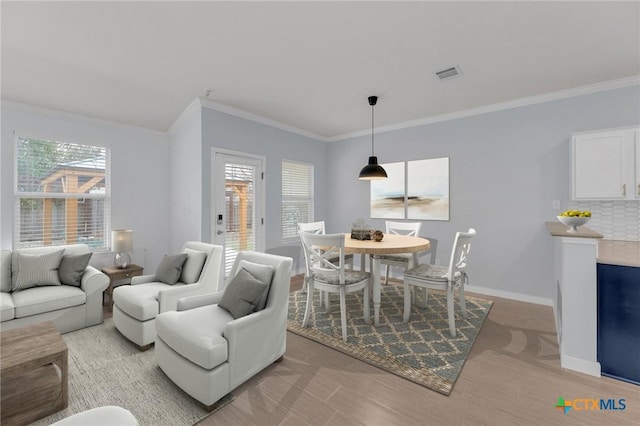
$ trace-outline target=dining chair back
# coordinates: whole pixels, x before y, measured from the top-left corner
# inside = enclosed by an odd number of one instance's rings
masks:
[[[445,266],[430,264],[420,264],[405,271],[404,278],[404,310],[403,321],[407,322],[410,318],[411,308],[411,299],[410,286],[421,287],[419,288],[445,290],[447,294],[447,305],[450,333],[452,337],[456,336],[454,309],[454,290],[458,290],[459,301],[463,317],[467,317],[464,289],[468,279],[466,271],[471,244],[471,240],[476,234],[475,229],[471,228],[466,232],[457,232],[455,237],[449,265]],[[425,290],[425,308],[428,303],[428,294]]]
[[[298,227],[299,231],[316,234],[325,234],[325,221],[316,221],[318,222],[298,223]]]
[[[340,295],[340,310],[343,341],[347,342],[346,298],[346,294],[362,290],[364,301],[363,312],[364,320],[368,323],[370,319],[369,304],[369,290],[368,286],[370,273],[345,269],[345,259],[344,248],[345,234],[315,234],[304,232],[299,232],[304,252],[306,267],[307,303],[303,320],[303,326],[307,327],[313,306],[313,299],[314,287],[327,293],[336,293]],[[338,258],[338,263],[333,259]]]
[[[385,265],[385,284],[389,283],[390,266],[396,266],[408,269],[418,264],[418,253],[398,253],[400,254],[384,255],[380,256],[381,265]],[[392,234],[418,237],[420,233],[422,222],[404,222],[386,221],[386,234]],[[435,255],[432,255],[432,259],[434,259]]]

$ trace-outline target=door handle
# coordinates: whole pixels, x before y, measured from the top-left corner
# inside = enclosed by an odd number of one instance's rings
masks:
[[[217,230],[216,234],[219,235],[221,235],[225,232],[221,230]]]
[[[626,196],[626,184],[623,184],[622,187],[622,195],[625,196]]]
[[[640,196],[640,184],[638,184],[637,187],[637,195]]]

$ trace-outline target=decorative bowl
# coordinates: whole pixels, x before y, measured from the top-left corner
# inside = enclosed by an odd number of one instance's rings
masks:
[[[590,217],[565,216],[564,216],[557,216],[558,220],[565,225],[569,226],[566,232],[571,233],[578,233],[577,227],[586,224],[590,219]]]

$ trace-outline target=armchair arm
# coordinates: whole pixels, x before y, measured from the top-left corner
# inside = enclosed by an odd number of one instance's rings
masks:
[[[286,349],[286,310],[281,312],[268,308],[263,310],[232,321],[225,326],[223,334],[228,343],[229,359],[234,361],[230,365],[230,378],[233,385],[241,383],[283,355]]]
[[[109,277],[105,274],[99,271],[95,268],[91,266],[87,266],[85,271],[81,278],[81,288],[84,292],[88,294],[92,294],[98,292],[103,292],[108,286],[110,282]]]
[[[204,306],[218,304],[222,298],[223,292],[218,292],[216,293],[209,293],[193,296],[188,297],[180,298],[177,303],[177,311],[182,311],[196,308]]]
[[[178,299],[179,299],[191,296],[196,296],[211,293],[213,289],[203,285],[202,283],[191,284],[178,286],[164,290],[159,291],[158,295],[159,313],[177,310]]]
[[[155,280],[155,275],[153,274],[149,274],[145,275],[137,276],[131,278],[131,285],[143,284],[144,283],[154,282]]]

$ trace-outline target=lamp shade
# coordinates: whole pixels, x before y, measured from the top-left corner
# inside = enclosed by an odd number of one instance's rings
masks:
[[[360,172],[358,179],[363,180],[378,180],[385,179],[388,177],[386,172],[383,167],[378,164],[376,156],[370,156],[368,163]]]
[[[118,253],[125,252],[129,252],[133,251],[133,230],[112,230],[112,251]]]

